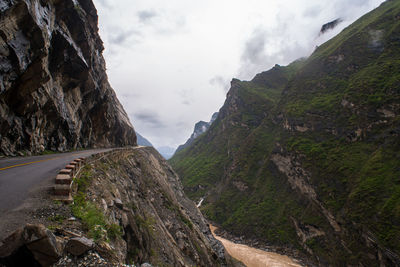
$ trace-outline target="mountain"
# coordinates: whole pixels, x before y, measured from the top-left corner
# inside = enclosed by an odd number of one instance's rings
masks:
[[[192,144],[194,140],[202,134],[206,132],[214,121],[216,120],[218,116],[218,112],[215,112],[212,116],[209,122],[200,121],[195,124],[194,130],[190,137],[184,144],[177,147],[176,152],[180,151]]]
[[[72,149],[94,147],[112,147],[136,144],[136,135],[127,115],[108,82],[105,63],[102,54],[104,47],[98,33],[97,12],[92,2],[87,0],[77,1],[19,1],[1,1],[0,6],[1,18],[0,51],[0,153],[7,155],[39,153],[45,150],[64,151]]]
[[[164,158],[168,160],[169,159],[172,157],[175,152],[175,148],[174,148],[167,146],[161,146],[163,147],[158,147],[157,150]]]
[[[346,266],[353,265],[376,266],[400,266],[400,137],[400,1],[386,1],[380,7],[364,16],[332,39],[317,48],[309,58],[297,61],[285,67],[277,66],[268,71],[256,75],[252,81],[233,80],[225,102],[217,119],[205,134],[196,139],[190,146],[174,155],[170,162],[181,178],[186,192],[194,201],[205,197],[202,207],[203,212],[213,221],[232,234],[242,237],[254,244],[265,244],[278,250],[291,250],[319,265]]]
[[[137,144],[141,146],[148,146],[153,147],[153,146],[146,138],[142,136],[137,132],[136,131],[137,140]]]

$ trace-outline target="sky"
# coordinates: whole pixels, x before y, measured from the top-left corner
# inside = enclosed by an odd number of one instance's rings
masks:
[[[250,80],[258,73],[269,69],[276,64],[285,65],[299,58],[309,56],[316,46],[330,39],[362,15],[379,6],[384,0],[200,0],[93,0],[98,11],[100,34],[105,46],[104,54],[110,83],[124,107],[136,131],[145,137],[157,147],[164,146],[176,147],[185,142],[193,131],[195,123],[201,120],[209,121],[212,114],[222,107],[232,79]],[[338,18],[343,20],[336,28],[320,36],[319,32],[322,25]]]

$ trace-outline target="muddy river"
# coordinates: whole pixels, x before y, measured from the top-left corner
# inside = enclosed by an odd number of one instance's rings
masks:
[[[245,264],[248,267],[288,267],[286,266],[295,267],[300,267],[301,265],[295,262],[287,256],[271,252],[268,252],[258,249],[247,246],[248,245],[237,244],[226,239],[220,237],[215,234],[216,227],[210,225],[213,236],[223,244],[226,250],[231,256]]]

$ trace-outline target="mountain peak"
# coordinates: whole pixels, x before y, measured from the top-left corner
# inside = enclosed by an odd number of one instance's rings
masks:
[[[185,144],[178,146],[178,147],[175,152],[175,153],[180,151],[191,144],[196,139],[201,135],[207,131],[214,121],[218,118],[219,112],[214,112],[209,122],[201,121],[197,122],[195,125],[194,130],[190,137],[185,143]]]

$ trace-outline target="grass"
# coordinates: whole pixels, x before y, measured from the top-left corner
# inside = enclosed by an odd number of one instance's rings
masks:
[[[56,215],[48,217],[49,222],[50,221],[59,223],[63,223],[66,218],[64,218],[66,217],[59,214]]]
[[[79,178],[75,178],[74,182],[78,185],[78,190],[74,198],[74,202],[71,207],[72,212],[75,217],[80,219],[85,229],[88,233],[88,236],[96,241],[104,240],[109,241],[110,239],[114,240],[122,237],[123,232],[121,226],[113,223],[108,223],[102,210],[97,207],[96,204],[88,200],[86,194],[87,190],[90,185],[93,178],[93,173],[89,166],[85,166],[82,171],[82,173]]]

